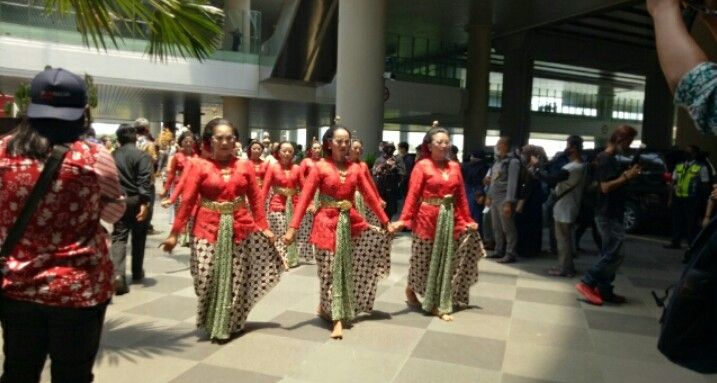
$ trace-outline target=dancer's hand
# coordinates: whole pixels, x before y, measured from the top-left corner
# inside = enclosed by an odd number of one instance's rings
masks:
[[[267,238],[270,243],[274,243],[276,239],[276,238],[274,234],[271,230],[267,229],[262,231],[262,234]]]
[[[163,251],[170,253],[171,253],[173,249],[177,244],[177,235],[173,233],[172,233],[164,240],[160,246],[162,247]]]
[[[404,229],[405,227],[406,226],[404,221],[400,220],[389,224],[388,226],[389,228],[389,233],[392,229],[393,233],[394,233],[398,232]]]
[[[382,200],[381,201],[381,208],[384,209],[385,209],[387,205],[386,201]]]
[[[471,231],[478,231],[478,229],[479,227],[477,223],[473,222],[466,225],[466,228]]]
[[[168,198],[161,200],[161,205],[163,208],[167,208],[172,204],[170,200]]]
[[[296,236],[296,231],[295,229],[290,227],[287,231],[283,238],[284,243],[288,246],[294,243]]]
[[[513,213],[513,203],[511,202],[507,202],[503,204],[502,209],[503,216],[508,219],[510,219],[512,217]]]
[[[396,232],[395,228],[391,223],[387,223],[385,227],[385,229],[389,236],[394,236]]]
[[[313,203],[309,205],[306,210],[308,214],[315,214],[317,209],[316,208],[316,207]]]

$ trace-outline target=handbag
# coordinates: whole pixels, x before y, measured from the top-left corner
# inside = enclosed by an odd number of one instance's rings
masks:
[[[3,267],[7,259],[13,250],[22,238],[27,227],[41,200],[45,195],[51,183],[59,172],[65,155],[69,148],[65,145],[58,144],[53,146],[52,153],[46,162],[37,182],[28,197],[18,217],[9,230],[6,238],[0,250],[0,263]],[[0,277],[2,276],[0,270]]]

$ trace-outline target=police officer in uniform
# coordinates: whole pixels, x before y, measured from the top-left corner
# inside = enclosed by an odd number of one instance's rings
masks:
[[[663,247],[671,249],[680,249],[682,238],[687,238],[688,247],[699,230],[701,213],[700,204],[704,198],[709,187],[710,178],[707,166],[698,162],[697,158],[700,152],[699,146],[691,145],[687,147],[687,159],[675,167],[672,178],[672,189],[670,199],[670,204],[672,215],[672,240],[670,244]]]

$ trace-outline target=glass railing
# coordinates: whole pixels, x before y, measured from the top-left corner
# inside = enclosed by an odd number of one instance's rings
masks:
[[[281,10],[275,30],[272,36],[265,42],[261,45],[260,60],[260,65],[266,67],[273,68],[290,31],[300,2],[299,0],[286,0]]]
[[[85,45],[82,36],[77,30],[74,14],[70,13],[63,15],[45,13],[44,7],[31,0],[0,0],[0,31],[3,36],[48,42],[75,45]],[[243,12],[238,21],[236,31],[248,31],[249,37],[242,36],[241,32],[226,37],[221,45],[208,59],[246,63],[258,63],[261,43],[261,13],[257,11]],[[116,48],[108,38],[108,50],[146,52],[148,42],[145,37],[146,25],[140,22],[134,22],[130,24],[119,24]],[[237,40],[238,40],[227,43],[227,39]],[[244,28],[245,22],[250,28]]]
[[[642,100],[615,97],[613,102],[612,115],[612,119],[641,121],[643,120],[643,106],[644,104]]]

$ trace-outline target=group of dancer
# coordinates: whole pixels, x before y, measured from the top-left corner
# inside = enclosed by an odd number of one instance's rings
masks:
[[[260,159],[264,148],[260,141],[252,141],[248,148],[248,160],[237,158],[235,149],[236,129],[230,121],[218,118],[209,122],[203,131],[200,155],[192,154],[184,136],[177,141],[182,150],[171,165],[172,178],[165,186],[163,206],[175,203],[176,211],[170,234],[161,246],[170,253],[183,234],[187,232],[191,249],[190,268],[198,301],[197,326],[205,330],[212,341],[225,342],[242,331],[251,308],[279,282],[280,276],[287,269],[299,265],[301,260],[315,260],[320,281],[320,302],[316,313],[330,324],[332,338],[342,339],[344,327],[357,315],[373,310],[378,282],[390,273],[390,248],[393,235],[407,227],[414,233],[406,297],[407,304],[449,321],[455,308],[468,304],[470,286],[478,281],[478,259],[484,255],[477,224],[471,219],[459,164],[449,160],[450,142],[448,130],[435,126],[427,133],[421,146],[423,159],[415,165],[401,218],[391,224],[366,164],[361,161],[364,145],[345,127],[335,124],[310,148],[309,155],[300,165],[293,164],[294,144],[283,141],[274,156],[278,161],[270,164]]]

